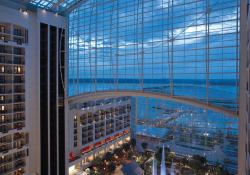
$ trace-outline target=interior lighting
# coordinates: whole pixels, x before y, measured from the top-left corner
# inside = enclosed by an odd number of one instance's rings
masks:
[[[19,10],[23,15],[27,16],[28,14],[28,13],[27,9],[24,9],[20,8]]]

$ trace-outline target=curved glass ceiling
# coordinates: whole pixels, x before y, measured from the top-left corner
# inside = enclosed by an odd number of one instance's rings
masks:
[[[235,111],[238,111],[238,67],[239,53],[238,49],[239,41],[238,30],[239,32],[239,0],[203,0],[199,1],[193,0],[119,0],[115,1],[105,0],[89,0],[71,12],[69,16],[69,28],[68,93],[69,96],[75,95],[86,92],[91,92],[113,90],[117,91],[122,90],[141,90],[151,92],[156,92],[195,99]]]
[[[20,3],[25,5],[29,7],[42,8],[51,11],[55,12],[62,13],[68,9],[82,0],[26,0],[22,1],[18,0],[11,0],[17,3]]]
[[[74,4],[75,4],[81,0],[32,0],[29,2],[33,5],[50,10],[58,12],[64,11],[65,10]]]

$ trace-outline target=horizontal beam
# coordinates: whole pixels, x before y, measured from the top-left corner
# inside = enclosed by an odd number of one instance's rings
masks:
[[[103,91],[88,93],[84,93],[74,96],[69,97],[66,99],[67,103],[74,103],[95,100],[104,98],[117,97],[125,96],[140,97],[156,98],[157,99],[167,100],[186,104],[195,106],[201,108],[218,112],[230,117],[238,117],[238,116],[237,112],[224,108],[216,106],[215,105],[203,102],[196,99],[178,96],[172,96],[165,94],[160,93],[148,92],[138,90],[135,90],[131,91]]]

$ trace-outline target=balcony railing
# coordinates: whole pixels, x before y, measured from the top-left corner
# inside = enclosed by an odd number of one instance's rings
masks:
[[[24,126],[25,128],[25,126],[24,122],[20,122],[18,123],[14,123],[13,128],[19,130],[23,128]]]
[[[4,125],[0,126],[0,132],[5,133],[6,133],[10,130],[12,129],[11,125]]]
[[[12,93],[12,89],[7,89],[1,88],[0,90],[0,94],[8,94]]]
[[[7,99],[3,100],[0,100],[0,104],[7,104],[12,103],[12,99]]]
[[[10,142],[9,144],[1,146],[0,149],[0,153],[6,153],[10,150],[12,149],[12,145]]]
[[[25,63],[26,62],[22,59],[14,59],[13,64],[19,64],[24,65]]]
[[[25,108],[23,107],[14,107],[14,112],[21,112],[25,111]]]
[[[0,58],[0,63],[3,64],[12,64],[12,60],[7,58]]]
[[[23,116],[20,117],[19,115],[18,117],[15,117],[13,118],[13,122],[18,122],[26,120],[25,119],[25,117]]]
[[[0,114],[7,114],[12,113],[12,110],[10,109],[6,109],[4,110],[0,110]]]
[[[0,120],[0,124],[11,123],[13,121],[9,118],[5,118],[4,120]]]
[[[23,88],[14,88],[14,93],[24,93],[25,91],[25,89]]]
[[[0,164],[2,164],[12,162],[13,158],[8,156],[9,157],[5,156],[4,158],[0,158]]]

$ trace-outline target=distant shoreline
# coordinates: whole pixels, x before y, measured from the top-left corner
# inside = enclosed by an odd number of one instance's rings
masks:
[[[116,83],[116,82],[120,83],[124,83],[139,84],[143,81],[143,83],[154,84],[162,84],[166,85],[170,84],[170,81],[173,81],[173,83],[178,84],[185,84],[183,83],[192,84],[206,84],[206,80],[204,79],[176,79],[172,80],[166,79],[142,79],[144,80],[138,79],[119,79],[103,78],[91,79],[87,78],[85,79],[81,78],[79,79],[69,79],[68,83],[77,83],[75,82],[84,83],[94,83],[92,82],[101,83]],[[218,85],[231,86],[235,86],[237,82],[238,83],[236,79],[210,79],[208,83],[210,84],[208,85]]]

